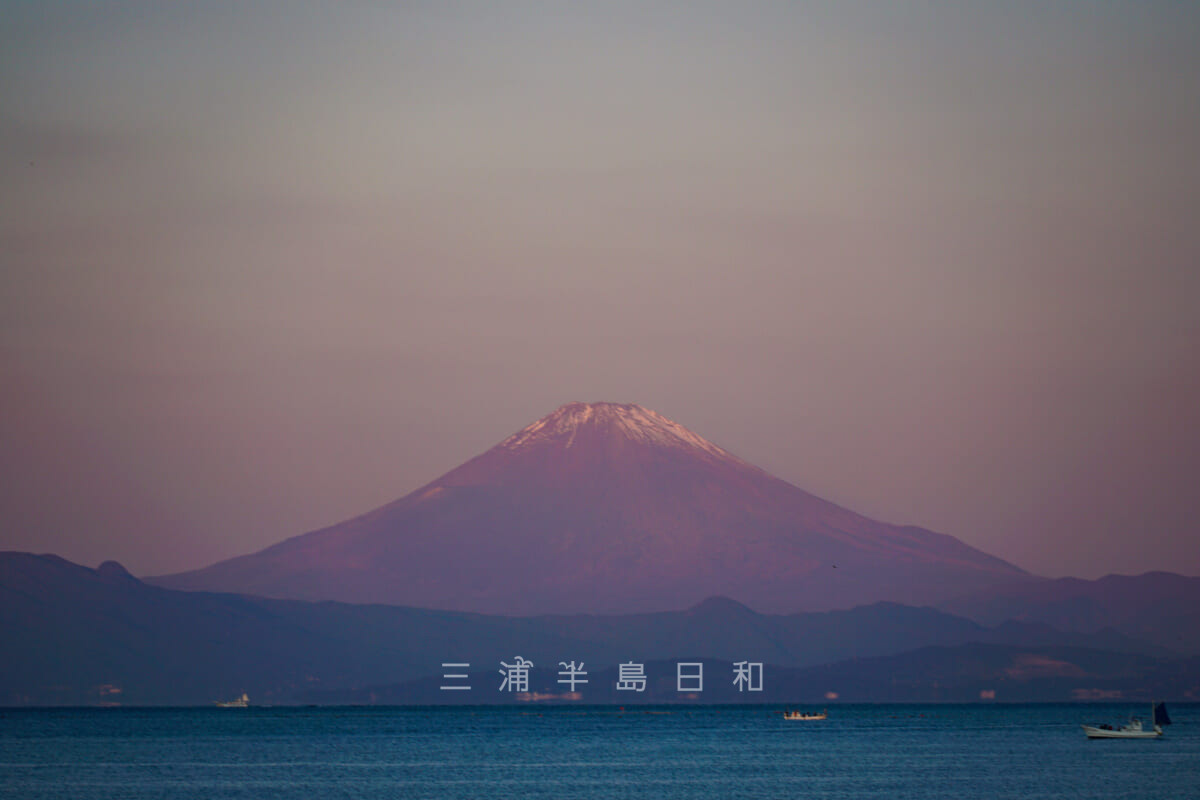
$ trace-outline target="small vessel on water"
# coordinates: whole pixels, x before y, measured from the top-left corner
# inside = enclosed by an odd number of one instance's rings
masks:
[[[808,721],[823,720],[827,719],[827,710],[823,709],[820,713],[812,712],[803,712],[796,710],[786,710],[783,715],[785,720],[793,720]]]
[[[216,701],[216,706],[223,708],[239,708],[248,707],[249,703],[249,699],[247,694],[243,693],[240,697],[229,701]]]
[[[1142,719],[1135,716],[1127,723],[1118,728],[1108,724],[1090,725],[1085,724],[1081,726],[1089,739],[1129,738],[1140,739],[1155,738],[1163,735],[1163,726],[1170,725],[1171,721],[1167,713],[1164,703],[1152,701],[1151,722],[1152,727],[1147,729]]]

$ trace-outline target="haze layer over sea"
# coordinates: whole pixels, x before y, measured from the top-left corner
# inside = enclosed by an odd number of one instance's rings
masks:
[[[0,711],[0,797],[7,798],[427,798],[792,798],[796,797],[873,798],[1193,798],[1200,794],[1200,704],[1170,704],[1174,723],[1158,741],[1087,741],[1078,725],[1085,721],[1116,721],[1150,707],[1123,703],[1043,705],[834,705],[826,722],[788,722],[776,710],[759,706],[661,706],[622,712],[618,707],[438,708],[356,707],[222,709],[45,709]]]

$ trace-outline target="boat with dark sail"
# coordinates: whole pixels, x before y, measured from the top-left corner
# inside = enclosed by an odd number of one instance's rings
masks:
[[[1133,716],[1128,723],[1117,727],[1107,724],[1087,725],[1081,725],[1088,739],[1143,739],[1156,738],[1163,735],[1163,727],[1172,724],[1165,707],[1165,703],[1152,701],[1152,708],[1149,723],[1149,729],[1141,718]]]

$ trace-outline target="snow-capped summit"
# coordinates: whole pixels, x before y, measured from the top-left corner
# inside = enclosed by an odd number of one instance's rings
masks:
[[[654,411],[635,404],[621,404],[609,402],[583,403],[573,401],[531,424],[502,442],[501,446],[513,450],[541,443],[549,443],[565,438],[564,446],[570,447],[581,430],[591,427],[649,444],[693,450],[721,458],[733,458],[729,453],[679,424]]]
[[[237,592],[302,599],[385,603],[504,614],[640,612],[688,608],[707,597],[723,595],[761,611],[786,612],[846,607],[883,600],[928,604],[984,585],[1022,578],[1021,570],[945,535],[873,521],[816,497],[753,466],[661,414],[637,404],[569,403],[517,432],[490,449],[407,496],[364,515],[201,570],[154,580],[167,587]]]

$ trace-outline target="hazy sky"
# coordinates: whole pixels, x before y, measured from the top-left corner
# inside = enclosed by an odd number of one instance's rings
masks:
[[[1200,4],[1185,1],[820,3],[0,2],[0,548],[50,552],[91,565],[115,557],[139,575],[196,567],[346,518],[403,495],[569,400],[640,402],[800,487],[884,521],[926,525],[1050,577],[1164,569],[1200,575]]]

